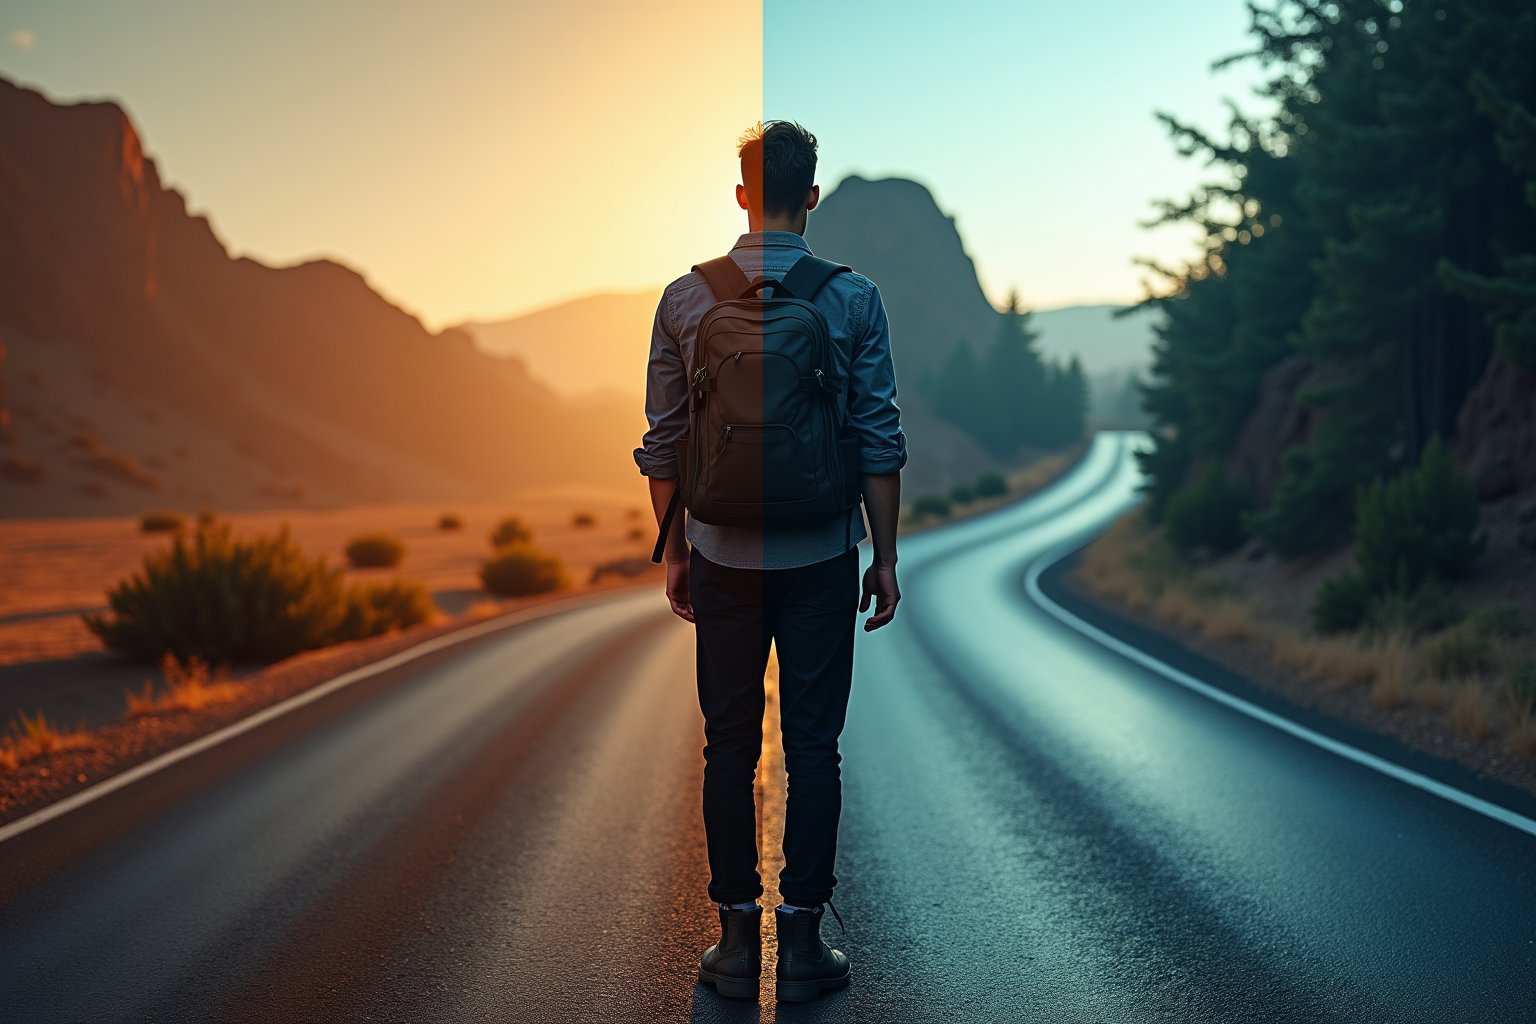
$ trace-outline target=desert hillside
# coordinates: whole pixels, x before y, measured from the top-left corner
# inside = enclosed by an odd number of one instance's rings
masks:
[[[534,484],[632,485],[636,479],[629,451],[643,418],[627,404],[586,402],[576,409],[527,374],[520,363],[486,355],[460,330],[435,334],[375,292],[358,272],[328,259],[279,268],[231,255],[206,216],[190,213],[184,195],[165,186],[128,113],[112,102],[55,103],[40,93],[0,78],[0,252],[0,404],[0,508],[6,516],[112,514],[158,505],[212,504],[226,509],[409,499],[493,498]]]

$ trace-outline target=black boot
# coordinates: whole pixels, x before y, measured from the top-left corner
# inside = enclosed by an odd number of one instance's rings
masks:
[[[821,938],[819,928],[824,909],[819,905],[814,910],[776,911],[778,949],[776,994],[779,1001],[796,1002],[813,999],[822,992],[844,987],[849,983],[850,967],[847,956],[841,951],[828,946]]]
[[[700,982],[711,984],[722,997],[757,999],[759,990],[761,955],[761,925],[762,907],[758,905],[748,910],[733,910],[721,905],[719,910],[722,936],[720,942],[712,946],[703,954],[699,974]]]

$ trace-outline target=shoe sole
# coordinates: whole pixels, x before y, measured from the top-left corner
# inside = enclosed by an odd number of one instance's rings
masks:
[[[824,992],[836,990],[848,986],[851,976],[850,972],[836,978],[816,979],[794,982],[776,982],[776,999],[781,1002],[803,1002],[812,1000]]]
[[[759,985],[756,979],[729,978],[710,973],[700,969],[699,976],[700,982],[714,987],[718,995],[728,998],[743,999],[757,999],[759,992]]]

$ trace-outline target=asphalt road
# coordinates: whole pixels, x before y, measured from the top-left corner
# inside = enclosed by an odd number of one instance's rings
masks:
[[[1529,798],[1279,705],[1162,641],[1097,617],[1054,587],[1052,564],[1135,500],[1134,434],[1102,434],[1072,474],[1032,500],[902,542],[903,604],[891,628],[861,635],[844,754],[845,800],[837,898],[855,977],[849,989],[797,1007],[731,1002],[693,984],[698,954],[715,937],[697,809],[702,731],[693,692],[691,631],[652,589],[560,605],[359,682],[0,843],[0,1021],[823,1021],[1259,1022],[1536,1021],[1536,846]],[[1199,692],[1145,662],[1145,653],[1254,702],[1244,710]],[[782,816],[782,777],[770,748],[760,787],[770,841]],[[1134,641],[1138,659],[1063,621],[1075,612]],[[1266,720],[1257,706],[1352,746],[1346,756]],[[1368,763],[1372,756],[1440,781],[1451,799]]]

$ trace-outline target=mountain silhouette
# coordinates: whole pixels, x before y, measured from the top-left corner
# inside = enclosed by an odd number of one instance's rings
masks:
[[[1,451],[6,515],[136,511],[152,503],[201,500],[234,509],[292,502],[497,497],[534,484],[635,485],[630,449],[644,418],[627,404],[586,402],[576,409],[530,377],[520,362],[489,357],[462,331],[433,332],[376,293],[358,272],[328,259],[279,268],[230,255],[206,216],[190,213],[184,195],[164,185],[129,116],[113,102],[60,103],[0,77],[0,324],[10,428]]]

